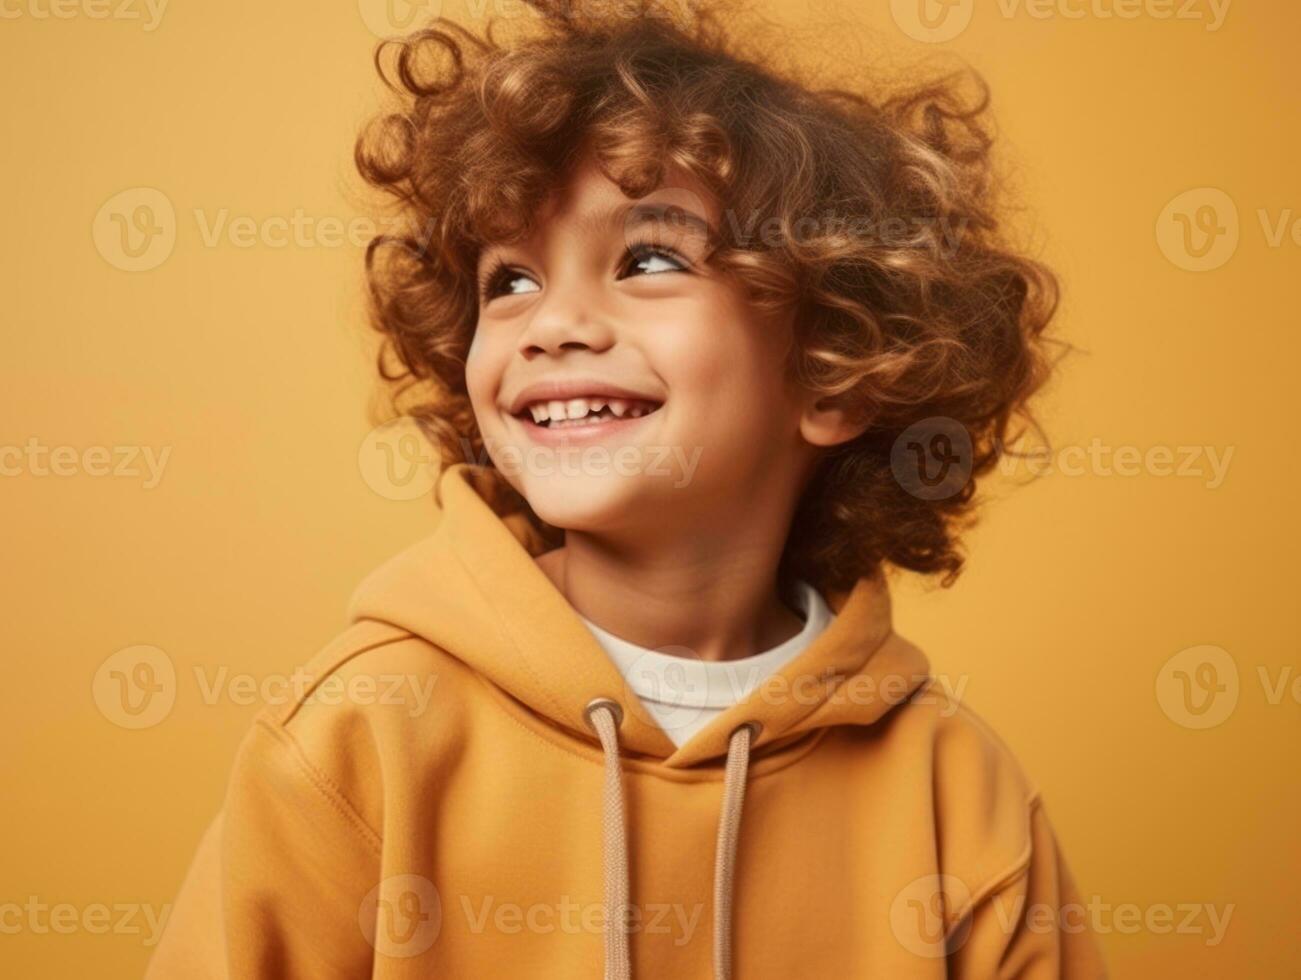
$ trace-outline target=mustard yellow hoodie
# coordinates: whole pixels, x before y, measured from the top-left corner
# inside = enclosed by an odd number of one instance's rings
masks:
[[[888,592],[879,576],[825,597],[837,616],[805,651],[678,749],[644,712],[594,638],[533,559],[540,545],[519,518],[499,519],[475,487],[475,467],[456,463],[439,477],[440,520],[433,534],[374,571],[352,596],[349,627],[311,661],[296,701],[262,711],[238,752],[223,808],[203,838],[148,971],[154,978],[709,977],[1037,978],[1106,976],[1084,910],[1034,785],[989,728],[930,679],[924,654],[892,630]]]

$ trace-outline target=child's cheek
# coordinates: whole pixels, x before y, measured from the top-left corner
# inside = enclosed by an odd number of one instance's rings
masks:
[[[711,310],[688,330],[674,331],[670,340],[666,341],[661,356],[665,363],[662,371],[669,383],[671,392],[676,390],[689,396],[693,402],[702,400],[710,402],[738,394],[738,389],[748,389],[756,383],[755,352],[737,318],[743,312],[725,307]]]
[[[650,365],[669,387],[670,397],[676,392],[696,396],[701,393],[707,393],[712,385],[725,378],[728,356],[726,335],[729,329],[725,320],[726,312],[710,304],[679,304],[675,307],[656,310],[652,328],[640,331],[645,340]]]
[[[494,368],[488,343],[483,339],[485,334],[477,329],[466,354],[465,380],[472,407],[481,432],[493,404],[493,395],[500,383],[500,371]]]

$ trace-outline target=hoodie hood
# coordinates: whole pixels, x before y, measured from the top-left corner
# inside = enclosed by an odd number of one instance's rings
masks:
[[[624,752],[680,768],[720,759],[728,754],[729,738],[739,727],[758,723],[755,750],[792,740],[808,731],[838,725],[872,725],[927,681],[928,663],[922,651],[892,631],[890,597],[883,574],[862,577],[850,590],[823,594],[836,618],[806,649],[678,748],[646,712],[577,613],[533,559],[545,546],[523,515],[499,516],[475,487],[477,466],[462,462],[447,466],[439,475],[434,497],[442,512],[435,531],[373,571],[357,588],[349,603],[349,619],[382,621],[428,640],[537,713],[589,742],[595,738],[585,709],[596,700],[614,701],[622,710],[618,737]]]

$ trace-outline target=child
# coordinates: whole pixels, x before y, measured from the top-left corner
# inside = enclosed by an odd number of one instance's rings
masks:
[[[435,532],[377,570],[353,594],[349,627],[309,664],[313,681],[292,704],[263,711],[239,750],[222,812],[205,836],[150,968],[152,977],[592,977],[908,977],[1103,977],[1104,970],[1038,792],[994,733],[928,676],[926,657],[892,629],[885,566],[957,576],[956,526],[969,515],[974,478],[992,467],[1011,420],[1047,375],[1042,335],[1056,305],[1053,274],[1002,242],[994,218],[986,131],[951,79],[876,98],[813,88],[739,57],[715,15],[673,16],[658,6],[602,12],[538,2],[538,29],[507,46],[441,22],[398,43],[394,85],[407,101],[358,140],[360,171],[400,202],[411,234],[376,240],[367,253],[374,321],[386,339],[380,370],[443,454]]]

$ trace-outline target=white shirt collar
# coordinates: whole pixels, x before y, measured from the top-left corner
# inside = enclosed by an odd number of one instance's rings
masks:
[[[712,708],[725,708],[744,697],[761,682],[808,646],[827,626],[833,615],[820,593],[810,583],[800,580],[796,584],[796,601],[806,620],[800,632],[776,646],[748,657],[723,662],[705,661],[640,646],[618,637],[578,614],[619,670],[634,693],[642,700],[677,706]]]

